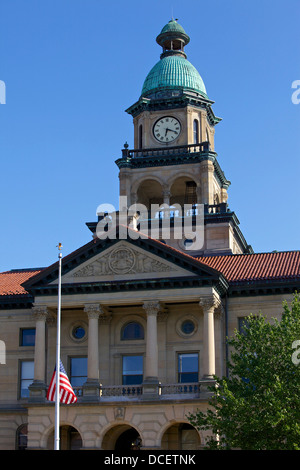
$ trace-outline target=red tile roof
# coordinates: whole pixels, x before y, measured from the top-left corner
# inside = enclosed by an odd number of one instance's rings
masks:
[[[197,257],[200,262],[221,272],[230,283],[250,281],[281,280],[286,280],[300,278],[300,251],[291,251],[289,252],[279,252],[261,253],[234,255],[226,255],[206,257]]]
[[[300,281],[300,251],[292,251],[288,252],[278,252],[251,254],[233,255],[221,255],[192,258],[197,260],[201,263],[222,273],[230,284],[246,282],[280,280],[280,281],[296,279]],[[0,298],[6,296],[25,296],[29,293],[20,285],[32,277],[43,271],[43,267],[34,269],[26,269],[7,271],[0,274]],[[186,255],[189,260],[193,257]]]
[[[40,268],[35,269],[31,269],[17,270],[8,271],[0,273],[0,296],[23,296],[28,295],[27,291],[23,288],[21,284],[28,280],[30,278],[43,270]]]

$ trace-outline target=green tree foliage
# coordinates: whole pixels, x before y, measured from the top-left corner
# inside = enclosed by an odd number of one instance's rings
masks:
[[[198,430],[209,430],[212,434],[206,444],[206,448],[211,449],[272,450],[300,450],[300,297],[296,293],[290,307],[284,301],[281,321],[274,319],[267,321],[263,315],[247,317],[243,334],[235,330],[235,336],[228,339],[230,358],[228,365],[228,377],[219,378],[215,376],[215,386],[210,389],[213,393],[209,402],[211,406],[205,413],[199,411],[194,414],[189,415],[189,420]]]

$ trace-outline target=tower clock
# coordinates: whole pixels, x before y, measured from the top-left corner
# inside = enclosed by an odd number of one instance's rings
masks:
[[[153,127],[153,134],[156,140],[163,143],[173,142],[178,138],[181,131],[181,125],[178,119],[173,116],[163,116],[162,118],[158,119],[155,123]]]

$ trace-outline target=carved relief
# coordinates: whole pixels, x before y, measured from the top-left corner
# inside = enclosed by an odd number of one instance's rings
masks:
[[[47,306],[43,305],[34,305],[32,308],[32,313],[36,321],[37,320],[46,320],[49,315],[49,312]]]
[[[205,312],[206,311],[213,310],[218,313],[221,312],[222,308],[222,304],[220,298],[213,294],[212,295],[204,296],[200,299],[199,304]]]
[[[109,256],[108,260],[109,266],[112,271],[117,274],[125,274],[131,271],[135,263],[135,256],[132,250],[124,247],[121,247],[114,250]]]
[[[119,419],[124,419],[125,413],[125,408],[123,407],[117,407],[119,408],[115,408],[114,411],[115,418],[116,420]]]
[[[139,273],[166,272],[175,271],[178,269],[174,266],[170,267],[170,266],[152,258],[151,258],[145,254],[124,246],[117,248],[110,253],[103,256],[87,266],[83,267],[74,273],[72,277],[91,277],[112,274],[126,274],[130,273],[134,274]]]

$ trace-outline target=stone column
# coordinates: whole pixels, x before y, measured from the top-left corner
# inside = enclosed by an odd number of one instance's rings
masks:
[[[86,401],[94,401],[99,399],[100,395],[99,370],[99,343],[98,338],[99,334],[98,325],[98,320],[102,310],[99,304],[87,304],[84,309],[84,312],[87,314],[89,323],[88,328],[88,363],[87,380],[83,387],[83,399]]]
[[[149,396],[158,394],[158,353],[157,330],[157,315],[161,307],[159,301],[146,301],[143,306],[144,310],[146,311],[147,317],[147,324],[146,347],[146,353],[144,373],[143,390],[143,394]]]
[[[169,189],[168,185],[164,185],[162,194],[163,196],[163,203],[168,205],[169,207],[170,205],[170,199],[171,193]]]
[[[201,199],[202,194],[201,190],[201,186],[198,182],[196,189],[197,200],[197,204],[201,204],[202,202],[202,197]]]
[[[130,194],[130,172],[125,168],[121,168],[119,174],[119,195],[122,196],[126,196]],[[129,205],[129,200],[128,203]]]
[[[159,234],[157,238],[170,239],[171,236],[170,231],[170,227],[171,223],[170,220],[171,216],[171,212],[169,208],[170,207],[170,203],[171,193],[168,186],[164,184],[162,193],[163,199],[163,205],[162,203],[163,208],[161,212],[162,212],[162,218],[159,217],[158,222],[160,227],[159,232]],[[156,238],[155,236],[154,234],[154,238]]]
[[[131,205],[137,204],[137,192],[131,192],[130,195],[130,205],[129,202],[127,207],[129,207]]]
[[[157,317],[158,327],[157,336],[158,334],[158,376],[162,379],[167,383],[167,350],[166,346],[167,334],[167,325],[168,313],[166,309],[159,312]]]
[[[100,338],[101,338],[99,346],[99,358],[101,358],[99,365],[99,374],[101,378],[101,383],[108,385],[114,383],[110,374],[110,366],[111,368],[110,359],[110,325],[112,317],[110,314],[101,314],[99,318],[99,324]]]
[[[214,203],[213,179],[214,171],[214,167],[213,163],[209,160],[205,160],[200,163],[201,175],[202,200],[203,205],[204,204],[210,204],[210,205]]]
[[[32,313],[36,323],[35,347],[34,360],[34,379],[33,383],[29,386],[30,396],[30,401],[35,402],[41,402],[45,401],[46,393],[47,389],[45,381],[46,361],[45,363],[46,353],[46,320],[48,316],[48,311],[47,306],[42,305],[40,306],[34,306],[32,309]]]
[[[199,303],[203,310],[203,379],[212,380],[215,373],[215,342],[214,319],[214,312],[216,308],[220,305],[220,301],[217,297],[213,295],[202,297]]]

